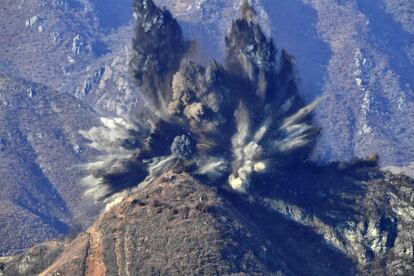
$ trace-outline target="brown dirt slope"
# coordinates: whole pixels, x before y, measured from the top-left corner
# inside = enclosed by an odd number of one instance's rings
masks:
[[[220,275],[244,273],[251,275],[275,275],[287,270],[283,262],[274,257],[279,254],[272,244],[259,234],[260,230],[240,213],[221,198],[213,189],[200,184],[188,175],[174,175],[170,174],[159,179],[146,188],[139,190],[102,216],[93,227],[66,246],[60,256],[50,265],[45,266],[42,275],[210,275]],[[21,269],[23,256],[20,256],[18,261],[12,261],[4,266],[3,275],[31,275]],[[27,272],[33,268],[28,265],[23,265]],[[35,258],[26,255],[26,259]]]

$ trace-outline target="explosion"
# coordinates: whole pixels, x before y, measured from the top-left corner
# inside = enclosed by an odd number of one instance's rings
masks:
[[[226,57],[224,66],[213,60],[208,66],[197,64],[191,59],[193,42],[184,39],[179,25],[168,10],[158,8],[151,0],[135,0],[133,8],[136,21],[133,55],[129,66],[147,104],[141,110],[132,112],[124,118],[102,118],[102,125],[81,133],[90,141],[90,146],[103,153],[97,160],[84,166],[89,175],[82,180],[88,187],[87,194],[98,200],[106,200],[121,192],[146,183],[170,170],[184,171],[207,182],[216,183],[222,180],[235,190],[246,193],[255,186],[258,176],[281,170],[290,163],[305,159],[318,132],[311,124],[310,116],[318,102],[305,106],[298,94],[294,59],[284,50],[278,52],[271,39],[267,38],[255,20],[256,14],[252,8],[245,3],[241,10],[241,17],[233,22],[225,38],[226,46]]]

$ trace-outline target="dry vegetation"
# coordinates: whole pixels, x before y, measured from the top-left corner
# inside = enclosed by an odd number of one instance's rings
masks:
[[[92,110],[68,94],[62,94],[42,86],[1,75],[0,98],[0,135],[3,144],[0,156],[1,191],[0,196],[0,255],[18,252],[36,243],[53,238],[63,234],[67,234],[74,223],[87,223],[95,216],[97,209],[81,199],[82,187],[76,184],[80,176],[80,171],[75,166],[90,156],[91,152],[81,146],[84,142],[78,133],[79,128],[86,128],[95,123],[95,115]]]

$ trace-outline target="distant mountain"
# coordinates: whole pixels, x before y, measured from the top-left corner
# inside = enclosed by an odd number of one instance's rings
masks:
[[[98,207],[93,205],[82,197],[83,188],[79,185],[80,171],[76,166],[93,156],[93,152],[83,146],[84,142],[77,130],[84,128],[89,128],[97,123],[95,112],[76,98],[66,93],[58,92],[41,85],[0,74],[0,219],[0,255],[16,253],[39,242],[52,239],[67,234],[80,224],[88,224],[97,215]]]

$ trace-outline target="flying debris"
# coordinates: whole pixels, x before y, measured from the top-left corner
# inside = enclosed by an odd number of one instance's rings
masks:
[[[280,170],[291,162],[305,159],[318,132],[311,124],[311,114],[318,102],[305,106],[298,94],[294,60],[286,51],[282,51],[277,61],[277,51],[272,40],[267,38],[253,18],[257,14],[246,3],[241,7],[242,17],[233,22],[226,36],[227,56],[225,64],[221,65],[214,61],[205,67],[192,61],[190,48],[191,42],[184,40],[180,27],[169,11],[160,9],[150,0],[135,0],[134,5],[134,16],[136,20],[134,45],[134,53],[130,63],[131,71],[147,104],[142,111],[130,114],[128,118],[102,118],[102,126],[81,133],[90,141],[90,146],[103,153],[97,161],[84,166],[89,175],[83,180],[89,188],[87,194],[98,200],[107,200],[119,192],[147,183],[168,170],[183,170],[195,176],[216,182],[220,179],[226,180],[232,189],[246,193],[255,186],[257,176]]]

